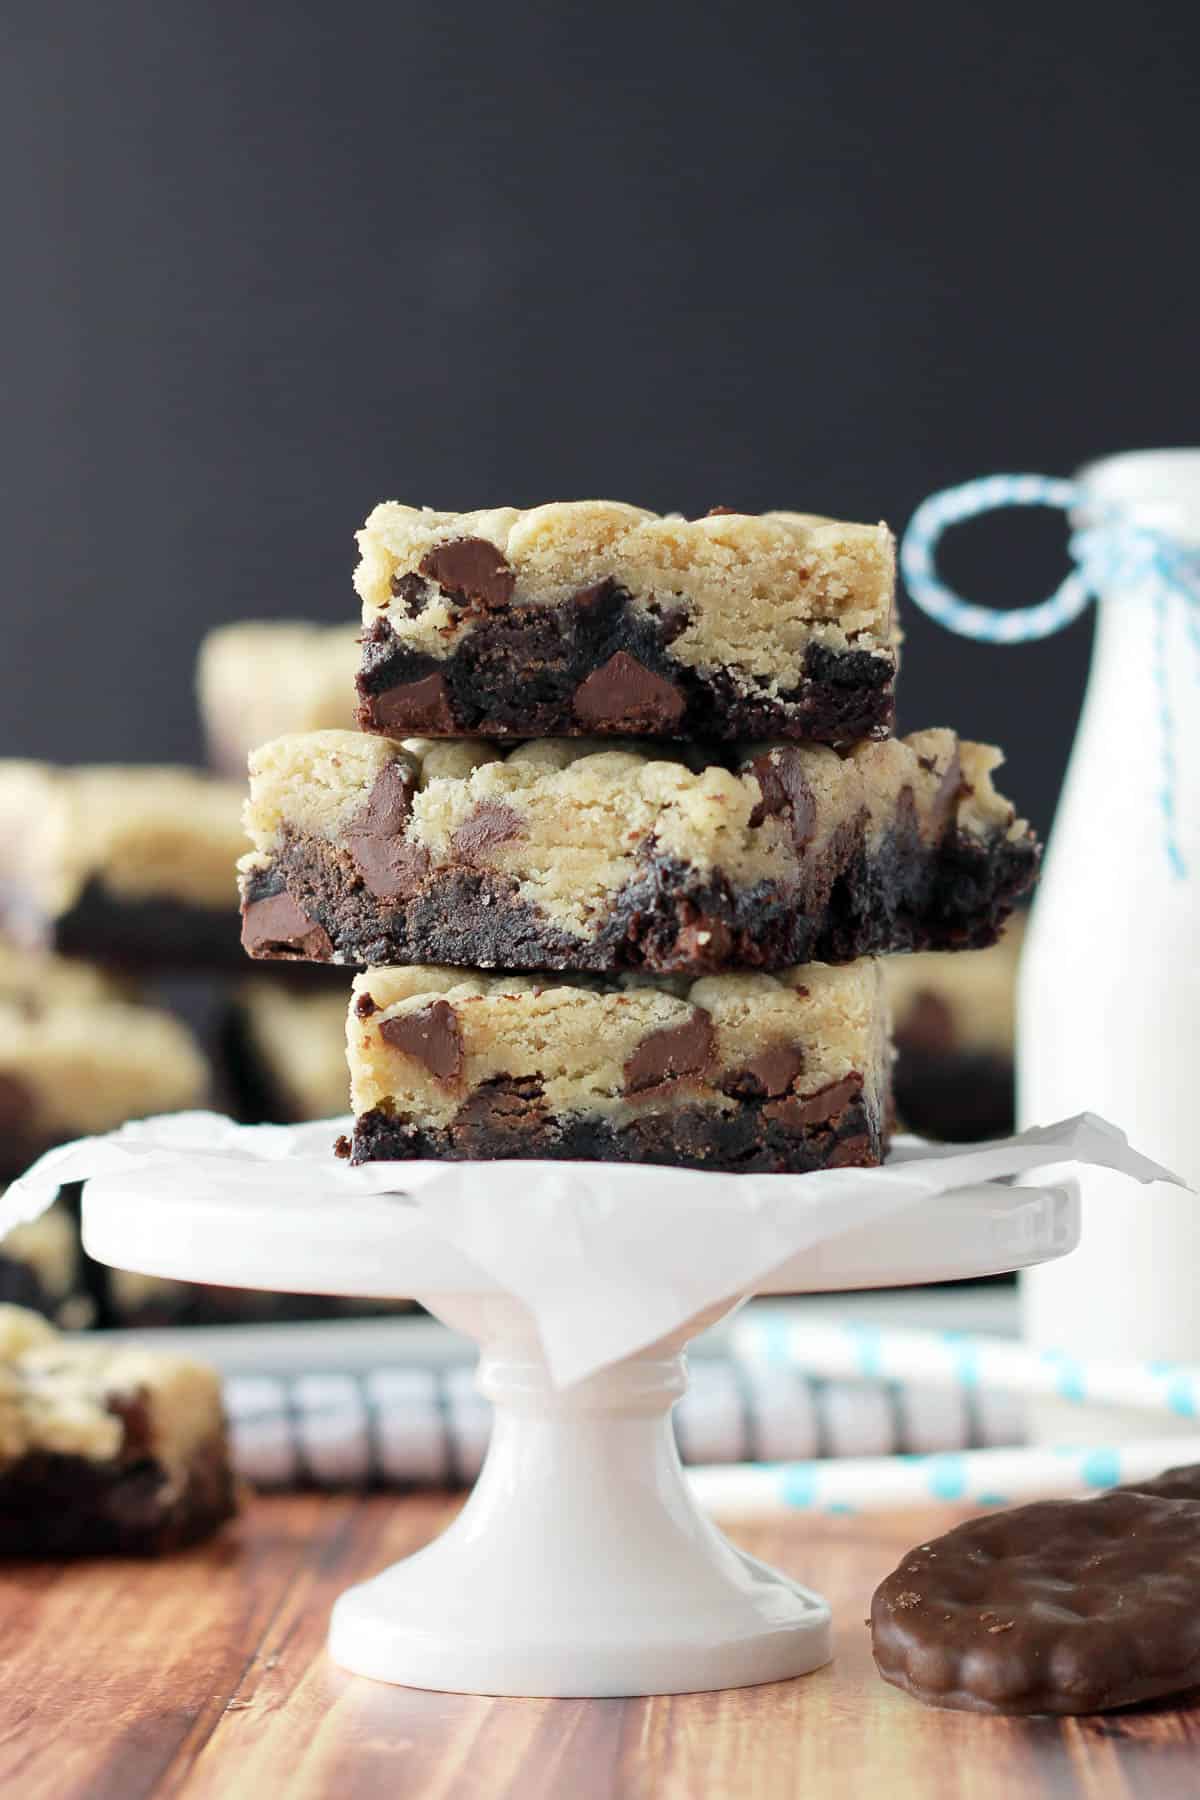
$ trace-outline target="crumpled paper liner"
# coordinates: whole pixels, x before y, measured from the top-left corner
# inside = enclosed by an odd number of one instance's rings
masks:
[[[427,1226],[533,1311],[554,1380],[564,1386],[648,1345],[722,1299],[747,1294],[790,1257],[935,1194],[1050,1167],[1090,1164],[1116,1170],[1142,1182],[1183,1182],[1132,1149],[1121,1131],[1090,1113],[982,1146],[938,1146],[901,1138],[880,1170],[837,1169],[798,1176],[708,1173],[644,1165],[538,1162],[376,1163],[354,1168],[333,1156],[333,1139],[349,1120],[292,1126],[239,1126],[219,1114],[183,1113],[141,1121],[49,1151],[0,1200],[0,1234],[46,1209],[63,1183],[92,1180],[140,1205],[149,1181],[167,1206],[245,1191],[248,1197],[270,1193],[281,1203],[344,1205],[356,1195],[398,1195],[421,1210]],[[403,1270],[397,1270],[397,1298],[405,1293]]]

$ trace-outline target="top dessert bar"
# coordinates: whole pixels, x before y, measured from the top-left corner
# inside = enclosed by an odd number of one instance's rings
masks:
[[[986,944],[1037,870],[1037,842],[991,783],[1000,752],[933,730],[839,752],[820,746],[775,745],[718,758],[696,748],[545,739],[515,748],[475,742],[390,741],[357,733],[318,732],[275,740],[253,755],[246,825],[256,847],[240,863],[246,948],[254,957],[373,964],[437,963],[612,973],[637,968],[694,974],[734,967],[780,968],[808,960],[842,962],[877,952]]]
[[[250,751],[267,740],[293,731],[354,727],[355,720],[355,674],[358,662],[359,628],[357,622],[344,626],[327,627],[295,621],[248,621],[225,626],[209,634],[202,644],[197,667],[197,688],[211,765],[222,774],[241,780]]]
[[[240,958],[230,870],[246,844],[240,822],[243,789],[182,768],[131,766],[60,767],[28,761],[0,761],[0,928],[21,946],[143,968],[238,966]]]
[[[796,513],[741,514],[721,507],[701,519],[664,516],[614,502],[583,501],[455,514],[386,503],[375,508],[358,538],[362,557],[354,581],[364,606],[359,721],[364,730],[390,735],[519,737],[628,734],[661,739],[818,741],[839,745],[891,730],[896,652],[893,541],[887,527],[848,524]]]

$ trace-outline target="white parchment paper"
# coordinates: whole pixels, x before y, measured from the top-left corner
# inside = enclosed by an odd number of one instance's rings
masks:
[[[802,1175],[724,1175],[642,1165],[537,1162],[345,1164],[332,1154],[333,1138],[351,1122],[245,1127],[211,1113],[186,1113],[145,1120],[47,1152],[0,1200],[0,1234],[44,1211],[64,1183],[93,1180],[112,1192],[127,1184],[131,1205],[144,1204],[149,1183],[167,1207],[245,1193],[248,1201],[270,1198],[301,1213],[315,1203],[344,1204],[354,1196],[399,1195],[422,1212],[426,1226],[533,1310],[555,1380],[564,1385],[651,1343],[719,1300],[750,1291],[791,1256],[938,1193],[1049,1167],[1103,1166],[1142,1182],[1182,1182],[1132,1149],[1121,1131],[1091,1113],[985,1145],[941,1147],[901,1138],[881,1170],[839,1169]]]

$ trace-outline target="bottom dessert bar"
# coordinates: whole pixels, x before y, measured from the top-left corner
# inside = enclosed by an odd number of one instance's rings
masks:
[[[684,979],[627,977],[615,982],[473,974],[431,967],[368,970],[353,983],[348,1035],[354,1123],[353,1138],[338,1146],[351,1160],[545,1158],[656,1163],[723,1171],[802,1173],[829,1167],[877,1165],[886,1150],[891,1055],[881,966],[869,959],[835,968],[813,963],[775,976],[743,974]]]
[[[234,1514],[235,1500],[218,1379],[212,1370],[175,1356],[64,1338],[36,1314],[8,1306],[0,1307],[0,1554],[62,1557],[103,1553],[152,1554],[177,1548],[207,1536]]]

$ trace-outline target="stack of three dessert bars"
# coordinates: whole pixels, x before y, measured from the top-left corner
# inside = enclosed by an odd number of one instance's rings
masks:
[[[880,955],[986,946],[1037,872],[1038,844],[991,782],[1000,753],[937,728],[894,738],[894,547],[888,530],[787,513],[664,517],[613,502],[582,502],[456,514],[381,504],[361,532],[356,586],[363,603],[357,731],[316,731],[277,738],[253,753],[247,823],[255,848],[240,862],[244,945],[253,957],[356,965],[347,1034],[355,1128],[345,1149],[354,1161],[416,1157],[613,1159],[723,1170],[796,1172],[879,1163],[888,1145],[892,1053]]]

